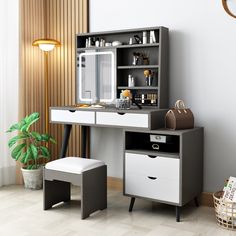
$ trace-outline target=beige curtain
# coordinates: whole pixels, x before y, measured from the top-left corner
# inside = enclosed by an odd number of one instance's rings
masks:
[[[21,0],[20,3],[20,91],[20,118],[35,111],[39,112],[41,116],[41,122],[34,127],[38,132],[44,132],[45,127],[44,110],[45,95],[44,90],[45,86],[44,81],[44,56],[42,51],[32,45],[33,40],[40,38],[50,38],[55,39],[61,42],[61,47],[55,49],[49,53],[49,102],[50,106],[60,106],[71,105],[75,103],[75,39],[76,33],[88,32],[88,0]],[[49,132],[57,141],[57,145],[50,145],[52,155],[52,159],[56,159],[58,155],[61,146],[63,130],[63,125],[49,124]],[[74,126],[72,130],[68,151],[68,155],[80,155],[81,148],[80,143],[80,137],[81,135],[79,126]],[[20,172],[18,167],[17,174],[19,184],[21,181]]]

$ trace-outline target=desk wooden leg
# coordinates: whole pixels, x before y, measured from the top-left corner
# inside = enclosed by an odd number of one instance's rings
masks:
[[[133,198],[132,196],[131,199],[129,208],[129,212],[132,212],[135,200],[134,196]]]
[[[86,153],[87,145],[87,137],[88,127],[86,126],[81,126],[81,132],[82,136],[81,141],[82,146],[81,147],[82,151],[81,149],[82,158],[86,158],[87,157]]]
[[[180,207],[178,206],[176,206],[176,222],[180,222]]]
[[[64,158],[66,155],[68,144],[69,139],[72,126],[73,125],[67,124],[65,124],[64,128],[64,132],[62,145],[60,154],[60,158]]]

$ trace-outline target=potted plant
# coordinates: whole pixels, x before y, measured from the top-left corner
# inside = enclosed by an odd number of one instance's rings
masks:
[[[24,118],[19,122],[11,126],[7,132],[17,131],[17,135],[11,138],[8,143],[8,147],[12,149],[11,156],[14,160],[19,161],[25,165],[21,168],[24,180],[25,188],[36,189],[42,189],[42,159],[50,159],[50,153],[48,147],[48,142],[57,143],[49,134],[41,134],[35,131],[30,130],[32,124],[38,121],[40,117],[38,112],[35,112]]]

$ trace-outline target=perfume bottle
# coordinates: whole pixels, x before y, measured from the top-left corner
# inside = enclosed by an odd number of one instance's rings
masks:
[[[134,81],[134,77],[133,76],[129,74],[128,77],[128,87],[134,87],[135,85]]]
[[[147,44],[147,31],[143,31],[143,44]]]

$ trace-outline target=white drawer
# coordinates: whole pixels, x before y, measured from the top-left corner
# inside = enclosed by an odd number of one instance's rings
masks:
[[[96,124],[103,125],[121,126],[130,127],[134,127],[149,128],[148,115],[148,114],[123,113],[109,112],[97,112],[96,115]]]
[[[126,153],[125,156],[125,174],[140,175],[149,176],[153,176],[167,180],[179,180],[179,172],[180,174],[179,167],[180,163],[179,159],[175,158],[170,158],[159,156],[152,158],[147,155],[140,154]]]
[[[148,178],[154,176],[141,175],[137,175],[128,173],[125,177],[125,193],[128,194],[143,197],[170,202],[175,203],[179,203],[179,183],[178,179],[174,180],[170,180],[162,179],[157,176],[156,179],[152,179]],[[171,172],[168,173],[171,175]],[[168,172],[168,168],[166,171]]]
[[[153,142],[165,143],[171,139],[171,137],[163,135],[153,134],[154,135],[150,135],[150,141]]]
[[[95,124],[95,112],[91,111],[79,111],[77,110],[72,112],[69,110],[65,110],[51,109],[50,115],[52,123],[53,122],[63,122],[76,123],[91,124]]]

